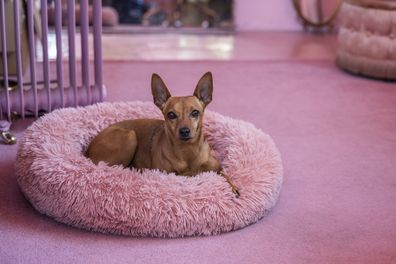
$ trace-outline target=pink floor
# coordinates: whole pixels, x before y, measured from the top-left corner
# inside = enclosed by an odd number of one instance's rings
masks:
[[[149,82],[152,71],[161,74],[174,94],[182,95],[191,93],[199,77],[207,70],[213,71],[215,85],[214,100],[209,109],[234,117],[250,121],[273,137],[282,154],[285,171],[285,179],[278,203],[269,215],[257,223],[241,230],[216,236],[173,239],[136,238],[105,235],[79,230],[56,222],[36,212],[24,199],[16,184],[13,167],[17,146],[0,146],[0,263],[286,263],[396,263],[396,83],[378,81],[350,75],[336,68],[332,58],[322,59],[319,54],[319,59],[289,59],[206,61],[193,62],[167,61],[107,61],[104,66],[109,101],[138,100],[151,100]],[[16,121],[13,128],[19,138],[31,120]]]

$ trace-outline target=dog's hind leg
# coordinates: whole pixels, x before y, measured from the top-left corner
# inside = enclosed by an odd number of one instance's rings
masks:
[[[117,165],[121,165],[127,167],[131,164],[137,147],[137,140],[136,133],[132,130],[127,129],[117,126],[110,126],[98,134],[92,141],[87,149],[86,156],[92,160],[96,164],[101,161],[105,162],[110,166]]]

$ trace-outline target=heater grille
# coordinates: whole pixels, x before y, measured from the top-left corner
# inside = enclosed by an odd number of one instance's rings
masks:
[[[104,100],[106,91],[103,84],[101,39],[102,29],[102,4],[100,0],[80,0],[77,5],[76,0],[56,0],[52,2],[47,0],[34,1],[30,0],[0,0],[1,59],[0,76],[1,80],[0,91],[0,119],[3,124],[0,128],[4,133],[5,122],[10,122],[12,116],[16,115],[24,118],[29,115],[37,118],[40,114],[64,107],[87,105]],[[48,26],[48,8],[53,9],[55,23],[53,27]],[[51,50],[55,50],[55,55],[51,57]],[[76,26],[76,14],[77,20],[80,25]],[[91,12],[93,17],[88,17]],[[92,2],[91,7],[88,2]],[[92,12],[88,11],[92,8]]]

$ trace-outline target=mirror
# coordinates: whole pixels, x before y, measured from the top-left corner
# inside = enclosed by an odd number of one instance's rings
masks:
[[[302,21],[305,30],[306,29],[313,28],[314,30],[319,31],[323,29],[331,29],[339,9],[342,3],[342,0],[293,0],[293,4],[296,11],[299,17]]]

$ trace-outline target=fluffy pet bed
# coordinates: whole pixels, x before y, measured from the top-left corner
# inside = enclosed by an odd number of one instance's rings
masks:
[[[64,223],[81,228],[107,233],[139,236],[172,237],[216,234],[238,229],[256,222],[265,215],[274,205],[278,196],[282,180],[282,167],[280,155],[271,138],[249,123],[232,119],[206,110],[204,131],[210,144],[221,162],[226,172],[240,189],[241,197],[236,198],[224,178],[212,172],[200,174],[190,178],[153,170],[141,171],[125,169],[118,166],[110,167],[103,163],[96,166],[82,154],[91,140],[102,128],[121,120],[137,118],[161,118],[161,114],[152,103],[130,102],[132,103],[103,103],[82,108],[71,108],[58,110],[46,115],[34,123],[27,129],[19,147],[16,163],[17,180],[25,196],[38,211]]]

